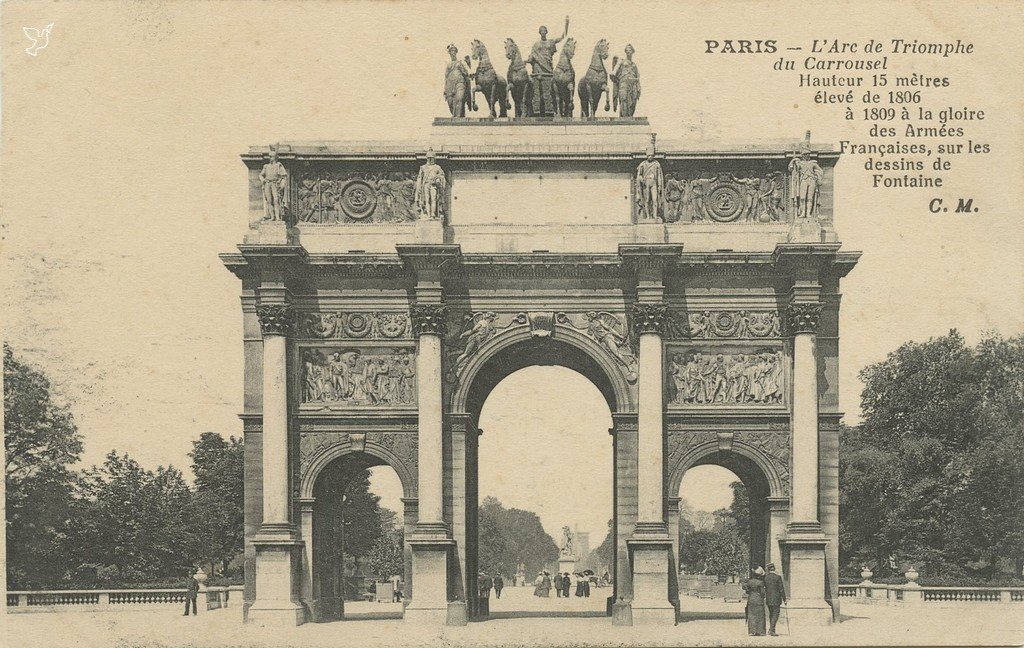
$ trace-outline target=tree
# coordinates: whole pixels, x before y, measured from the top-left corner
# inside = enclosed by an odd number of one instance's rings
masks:
[[[395,512],[385,508],[379,508],[380,526],[382,530],[381,535],[370,551],[367,566],[371,574],[379,578],[383,578],[404,573],[404,532]]]
[[[155,472],[146,470],[128,456],[111,451],[101,468],[94,467],[86,472],[82,481],[81,497],[76,506],[74,542],[74,555],[78,562],[114,566],[121,581],[159,577],[179,577],[191,568],[197,554],[197,538],[192,522],[191,493],[180,472],[172,467],[159,467]]]
[[[1018,477],[1024,457],[1024,334],[1007,340],[990,333],[972,350],[955,330],[923,343],[909,342],[861,372],[863,423],[857,428],[845,428],[841,434],[840,469],[841,559],[851,567],[867,561],[883,574],[888,570],[890,556],[895,557],[898,571],[914,564],[923,574],[994,578],[1002,561],[1020,567],[1024,549],[1024,485]]]
[[[195,476],[195,490],[193,508],[195,530],[199,537],[197,561],[211,563],[220,562],[222,573],[226,571],[228,563],[244,550],[244,448],[242,439],[237,439],[233,436],[226,440],[220,434],[205,432],[193,444],[193,450],[189,455],[193,462],[192,469]]]
[[[746,544],[732,525],[725,525],[709,530],[695,530],[684,538],[681,552],[684,565],[689,573],[718,574],[745,573],[749,560],[749,551]]]
[[[614,544],[613,519],[609,519],[607,533],[601,544],[592,550],[589,555],[585,558],[583,566],[594,571],[600,576],[606,567],[610,573],[614,572],[613,557]]]
[[[559,551],[554,541],[544,530],[539,518],[535,513],[519,509],[505,509],[497,498],[488,496],[479,505],[478,524],[478,546],[479,568],[491,574],[502,574],[507,577],[516,573],[519,564],[523,563],[528,574],[534,574],[558,559]]]
[[[360,559],[368,556],[382,534],[381,517],[379,504],[380,498],[369,491],[370,470],[363,469],[353,476],[345,486],[342,502],[342,510],[344,545],[344,552],[355,559],[357,564]]]
[[[76,479],[68,467],[77,461],[82,450],[81,438],[68,409],[52,401],[50,383],[42,372],[16,359],[8,345],[3,344],[6,511],[7,578],[9,587],[45,587],[63,578],[69,566],[65,558],[68,526]]]

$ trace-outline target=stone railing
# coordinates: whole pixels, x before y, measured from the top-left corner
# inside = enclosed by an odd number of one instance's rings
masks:
[[[840,585],[839,590],[839,598],[853,602],[873,604],[904,605],[902,606],[925,605],[932,607],[959,606],[963,604],[1001,604],[1024,603],[1024,587],[969,587],[921,586],[912,582],[900,585],[875,584],[868,581],[853,585]]]
[[[162,605],[181,605],[185,602],[186,589],[109,589],[107,590],[55,590],[33,591],[9,591],[6,600],[8,612],[56,611],[71,610],[91,610]],[[206,600],[206,610],[227,608],[231,592],[236,592],[239,601],[243,587],[239,586],[223,587],[200,587],[198,601]]]

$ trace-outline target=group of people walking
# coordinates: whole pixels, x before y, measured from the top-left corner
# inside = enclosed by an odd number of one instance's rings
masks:
[[[777,636],[776,627],[780,614],[781,606],[787,601],[782,577],[776,573],[774,564],[770,563],[767,566],[767,574],[762,567],[757,567],[743,587],[747,594],[747,602],[745,611],[748,634],[754,636],[764,636],[766,627],[765,608],[767,607],[770,625],[768,631],[769,636]]]
[[[567,598],[571,596],[571,592],[575,587],[575,597],[589,597],[591,589],[590,577],[579,572],[571,574],[569,572],[555,573],[554,578],[546,571],[540,571],[534,582],[534,596],[541,597],[550,597],[550,592],[553,586],[556,593],[556,597]]]

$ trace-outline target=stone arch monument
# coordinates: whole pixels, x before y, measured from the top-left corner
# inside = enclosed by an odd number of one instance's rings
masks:
[[[717,462],[755,485],[763,502],[763,556],[781,565],[790,589],[791,623],[826,622],[838,615],[838,411],[837,384],[839,285],[860,255],[842,250],[833,226],[832,173],[839,156],[830,147],[801,143],[701,150],[658,140],[644,117],[530,117],[479,119],[457,117],[434,120],[429,142],[362,144],[319,142],[255,146],[241,156],[249,175],[249,232],[237,249],[221,259],[240,280],[244,355],[246,479],[245,605],[248,622],[292,624],[339,617],[344,608],[327,599],[317,528],[326,528],[319,507],[332,491],[317,484],[350,466],[390,464],[402,480],[406,506],[406,621],[461,624],[476,613],[476,449],[480,408],[491,389],[509,373],[529,365],[558,364],[576,370],[597,385],[612,411],[613,467],[614,494],[614,600],[631,607],[633,624],[676,622],[678,486],[687,468]]]

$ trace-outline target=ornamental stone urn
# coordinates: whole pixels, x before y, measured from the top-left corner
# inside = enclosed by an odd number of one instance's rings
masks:
[[[862,578],[863,582],[870,582],[871,577],[873,576],[873,572],[866,566],[864,566],[860,574]]]
[[[914,587],[921,587],[917,582],[919,574],[915,568],[911,566],[908,571],[905,572],[905,578],[908,580],[907,585]]]
[[[198,582],[201,586],[205,585],[208,579],[207,575],[201,567],[199,567],[193,576]]]

